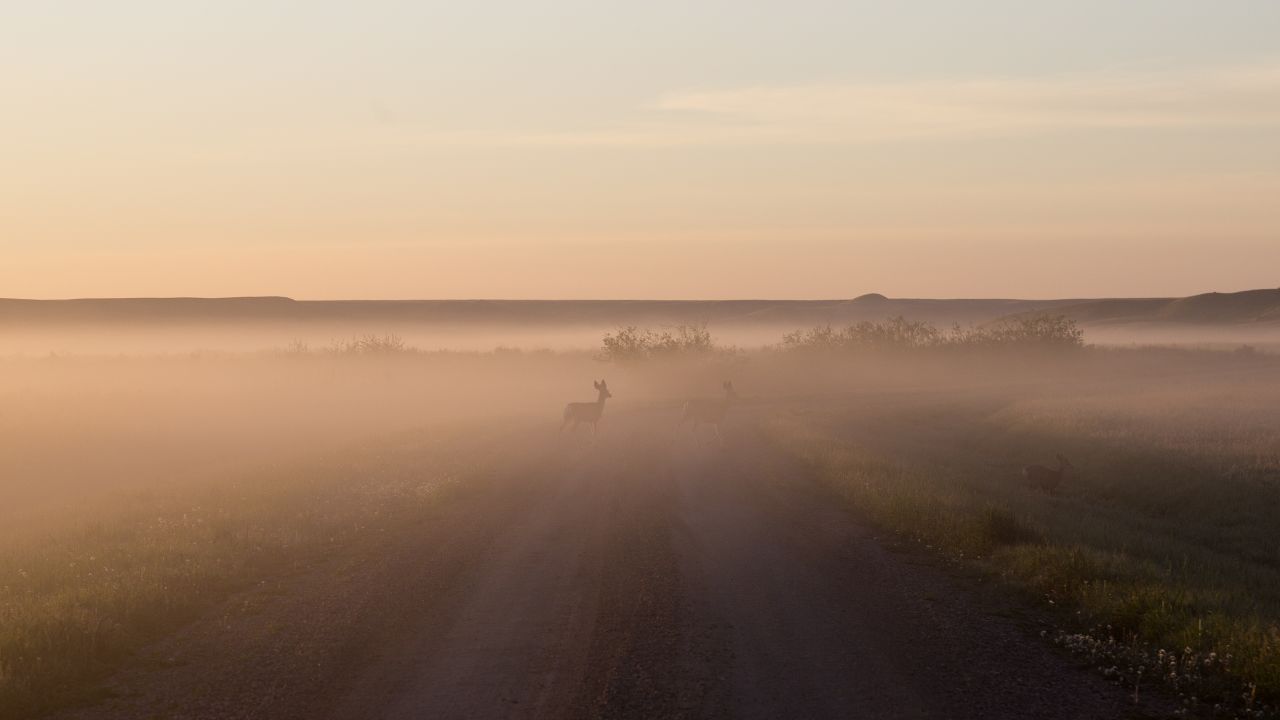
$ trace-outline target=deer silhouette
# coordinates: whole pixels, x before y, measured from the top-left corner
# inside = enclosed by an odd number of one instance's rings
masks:
[[[738,399],[738,395],[731,381],[726,380],[722,384],[724,394],[723,398],[713,399],[703,398],[687,400],[680,424],[682,428],[687,421],[693,421],[693,429],[695,434],[699,425],[704,423],[712,425],[719,443],[723,446],[723,438],[720,432],[720,424],[731,406],[735,404]]]
[[[563,421],[560,429],[561,433],[571,422],[575,430],[580,423],[590,423],[592,427],[592,436],[596,434],[606,399],[613,397],[604,379],[598,382],[592,382],[598,393],[596,402],[574,402],[566,405],[563,415]]]
[[[1056,495],[1057,490],[1068,471],[1074,470],[1074,466],[1061,454],[1056,454],[1059,464],[1057,470],[1039,464],[1023,467],[1023,474],[1028,483],[1052,495]]]

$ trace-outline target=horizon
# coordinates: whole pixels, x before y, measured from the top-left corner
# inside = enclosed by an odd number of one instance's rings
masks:
[[[279,294],[229,295],[172,295],[33,297],[0,297],[0,301],[26,301],[49,302],[142,300],[160,301],[173,300],[286,300],[296,302],[502,302],[608,302],[612,303],[647,302],[840,302],[875,299],[898,300],[977,301],[1015,300],[1020,301],[1117,300],[1171,299],[1209,295],[1231,295],[1251,292],[1278,291],[1280,287],[1251,287],[1237,290],[1208,290],[1181,295],[1139,295],[1091,296],[1079,294],[1046,297],[980,296],[897,296],[871,291],[843,297],[777,297],[753,296],[708,298],[678,297],[389,297],[382,298],[370,297],[297,297]]]

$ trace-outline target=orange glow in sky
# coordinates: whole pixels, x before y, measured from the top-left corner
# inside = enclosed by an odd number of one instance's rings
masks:
[[[740,3],[452,3],[168,3],[135,1],[103,4],[17,3],[0,11],[3,107],[0,119],[0,297],[274,294],[306,298],[666,298],[914,296],[1057,297],[1163,295],[1277,286],[1280,246],[1280,7],[1273,2],[1204,2],[928,3],[898,10],[883,3],[795,3],[746,8]]]

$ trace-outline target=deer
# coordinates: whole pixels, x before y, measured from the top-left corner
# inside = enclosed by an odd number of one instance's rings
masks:
[[[1051,495],[1056,495],[1058,488],[1068,471],[1074,470],[1074,466],[1060,453],[1055,456],[1059,462],[1058,468],[1054,469],[1038,464],[1024,467],[1022,472],[1025,479],[1030,485],[1035,486]]]
[[[560,429],[561,433],[572,422],[575,430],[580,423],[590,423],[592,427],[592,434],[594,438],[607,399],[613,397],[604,379],[598,382],[593,381],[593,385],[598,392],[598,396],[596,402],[573,402],[566,405],[563,415],[563,421]]]
[[[722,384],[724,392],[724,397],[719,399],[691,399],[686,402],[680,424],[682,428],[687,421],[693,420],[693,429],[696,434],[699,424],[706,423],[712,425],[719,443],[723,446],[723,438],[720,432],[720,424],[731,406],[736,403],[739,397],[731,381],[726,380]]]

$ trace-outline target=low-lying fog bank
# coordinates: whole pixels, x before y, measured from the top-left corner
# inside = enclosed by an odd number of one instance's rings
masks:
[[[60,326],[9,326],[0,333],[0,356],[89,355],[168,355],[198,353],[257,353],[301,347],[316,350],[333,349],[360,337],[394,335],[411,347],[423,350],[488,351],[500,348],[541,349],[560,351],[596,351],[603,335],[628,325],[592,324],[507,325],[331,324],[254,323],[245,325],[79,324]],[[1083,324],[1085,342],[1110,346],[1165,346],[1231,350],[1247,344],[1261,351],[1280,352],[1280,325],[1129,325]],[[775,323],[719,323],[691,323],[712,332],[718,343],[748,350],[778,345],[788,333],[816,326]],[[680,323],[638,325],[662,330],[680,327]],[[934,323],[937,328],[948,329],[957,325]]]
[[[1226,398],[1253,388],[1272,387],[1280,375],[1280,358],[1261,353],[1077,348],[1020,353],[981,350],[901,352],[797,349],[727,350],[637,362],[605,362],[593,351],[424,352],[400,345],[396,339],[378,335],[370,348],[350,343],[337,347],[296,347],[269,352],[75,356],[51,355],[0,358],[0,513],[9,528],[63,522],[102,510],[101,497],[127,489],[172,488],[239,477],[254,468],[287,462],[409,428],[520,416],[545,419],[550,437],[555,431],[565,402],[594,400],[593,379],[607,377],[614,394],[609,413],[658,405],[676,410],[684,397],[718,394],[721,379],[733,379],[747,402],[766,403],[785,398],[836,399],[867,392],[976,388],[1033,393],[1098,392],[1106,388],[1165,390],[1164,385],[1195,385]]]

